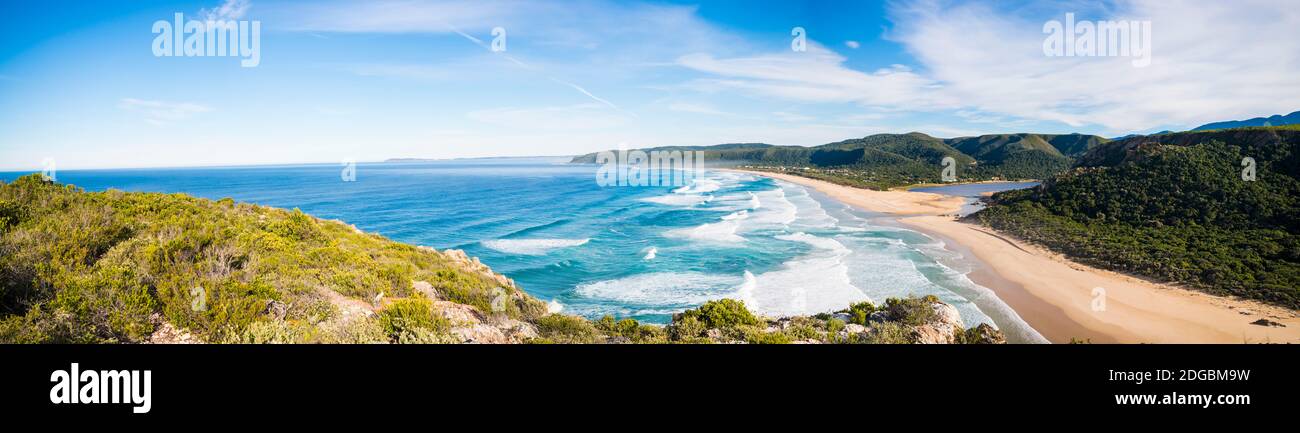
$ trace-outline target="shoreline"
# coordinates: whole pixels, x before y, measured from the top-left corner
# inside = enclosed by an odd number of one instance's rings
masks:
[[[812,188],[838,201],[860,209],[884,214],[906,227],[943,241],[948,248],[974,259],[975,266],[968,276],[972,281],[991,290],[1032,327],[1053,343],[1066,343],[1076,339],[1102,343],[1300,343],[1300,314],[1284,308],[1249,300],[1218,296],[1150,281],[1073,262],[1061,255],[996,232],[989,228],[961,222],[954,217],[966,200],[962,197],[898,190],[880,191],[860,189],[788,174],[741,170],[731,170],[785,181]],[[1285,327],[1258,326],[1250,323],[1261,318],[1283,323]]]

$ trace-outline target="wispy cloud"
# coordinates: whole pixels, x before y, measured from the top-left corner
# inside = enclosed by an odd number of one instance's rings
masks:
[[[954,108],[960,105],[943,92],[933,91],[942,85],[899,64],[867,73],[846,67],[844,57],[810,40],[805,52],[786,51],[745,57],[719,58],[709,54],[699,53],[683,56],[677,60],[680,66],[711,75],[716,78],[701,78],[694,83],[694,88],[709,90],[726,89],[805,102],[826,102],[833,103],[852,102],[867,106],[890,107],[906,107],[917,110]]]
[[[145,121],[155,125],[163,125],[187,119],[197,114],[213,111],[210,107],[199,104],[187,102],[172,102],[152,100],[144,100],[132,98],[122,98],[119,103],[119,108],[128,111],[142,114]]]
[[[237,20],[243,18],[251,6],[250,0],[225,0],[221,5],[211,9],[201,9],[199,15],[204,19],[210,21],[216,21]]]
[[[703,92],[730,91],[791,101],[817,103],[851,103],[888,110],[984,113],[966,118],[1007,127],[1034,121],[1060,122],[1075,127],[1096,126],[1112,132],[1142,130],[1161,125],[1191,126],[1213,120],[1293,111],[1300,96],[1300,81],[1294,78],[1300,67],[1300,12],[1281,1],[1262,0],[1213,4],[1160,0],[1124,0],[1104,8],[1081,1],[1061,1],[1031,8],[1009,9],[1004,5],[934,0],[891,3],[891,13],[895,26],[889,35],[917,59],[917,71],[899,66],[864,72],[848,66],[844,57],[811,41],[807,52],[784,51],[725,57],[703,52],[680,57],[677,64],[706,75],[693,81],[690,87]],[[1153,25],[1153,63],[1147,68],[1134,68],[1129,57],[1046,57],[1042,52],[1044,21],[1062,20],[1068,11],[1110,20],[1150,20]]]

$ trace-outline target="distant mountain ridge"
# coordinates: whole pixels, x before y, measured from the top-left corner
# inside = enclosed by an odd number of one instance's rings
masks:
[[[959,165],[962,179],[981,180],[1000,178],[1031,179],[1043,178],[1067,169],[1077,157],[1109,140],[1098,136],[1079,134],[1047,134],[1025,133],[984,135],[972,137],[938,138],[919,132],[902,134],[878,134],[811,147],[774,145],[762,143],[736,143],[711,146],[673,146],[639,149],[646,151],[701,151],[707,163],[738,165],[742,164],[779,167],[808,167],[832,170],[843,169],[865,170],[867,178],[882,180],[887,184],[901,184],[939,181],[939,168],[945,157],[951,157]],[[571,163],[596,163],[597,152],[575,157]]]
[[[1300,110],[1286,115],[1275,115],[1268,117],[1258,117],[1250,119],[1237,121],[1225,121],[1210,123],[1192,129],[1192,131],[1198,131],[1222,129],[1246,127],[1277,126],[1300,124]]]

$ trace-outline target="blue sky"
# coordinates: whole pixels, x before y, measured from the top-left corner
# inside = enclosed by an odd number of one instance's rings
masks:
[[[794,1],[642,2],[620,1],[310,1],[212,0],[205,1],[51,2],[6,4],[7,25],[0,27],[0,169],[32,169],[53,157],[60,169],[366,161],[398,157],[442,158],[515,155],[566,155],[616,147],[739,142],[814,145],[877,133],[919,131],[942,137],[1007,132],[1122,134],[1188,128],[1212,121],[1285,113],[1300,109],[1300,14],[1284,0],[1248,0],[1241,2],[1119,1],[1113,2]],[[195,18],[211,13],[225,18],[261,21],[260,65],[244,69],[234,57],[154,57],[152,25],[179,12]],[[1089,20],[1151,20],[1153,27],[1152,65],[1135,69],[1127,58],[1043,56],[1044,21],[1063,20],[1067,11]],[[471,39],[489,43],[497,26],[506,29],[506,51],[494,53]],[[791,51],[793,27],[807,29],[807,51]]]

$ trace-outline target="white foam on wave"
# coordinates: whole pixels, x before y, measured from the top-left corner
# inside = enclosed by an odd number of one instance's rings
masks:
[[[844,258],[852,252],[837,240],[804,233],[777,236],[778,239],[800,242],[813,246],[814,250],[806,255],[783,263],[779,269],[754,275],[747,271],[745,280],[737,290],[737,296],[755,311],[765,315],[776,316],[806,315],[838,310],[857,302],[871,299],[851,283]]]
[[[840,221],[829,214],[822,204],[812,197],[806,188],[791,184],[787,184],[783,187],[788,190],[786,197],[794,206],[796,210],[796,224],[806,227],[828,228],[835,227]]]
[[[731,220],[744,219],[748,217],[748,210],[740,210],[721,217],[722,220]]]
[[[640,201],[672,206],[691,207],[706,203],[712,200],[714,196],[707,195],[667,194],[659,196],[639,199]]]
[[[543,255],[551,251],[556,249],[573,247],[583,245],[589,242],[589,238],[582,239],[498,239],[481,242],[483,246],[494,250],[511,254],[532,255]]]
[[[769,228],[785,226],[797,220],[797,209],[794,203],[788,200],[783,189],[778,189],[756,192],[755,199],[759,201],[761,205],[751,210],[749,221],[754,228]]]
[[[709,179],[694,179],[691,184],[674,189],[672,192],[676,194],[695,194],[712,192],[720,189],[724,186],[719,180]]]
[[[654,260],[657,256],[657,248],[653,246],[646,248],[641,251],[645,253],[642,260]]]
[[[582,284],[574,288],[577,294],[587,298],[646,306],[694,305],[725,297],[733,293],[738,279],[734,276],[702,273],[698,272],[655,272]]]
[[[725,220],[719,222],[702,224],[693,228],[689,228],[670,230],[664,233],[664,236],[688,239],[707,242],[726,243],[737,243],[744,242],[744,238],[736,234],[739,225],[737,221],[733,220]]]

